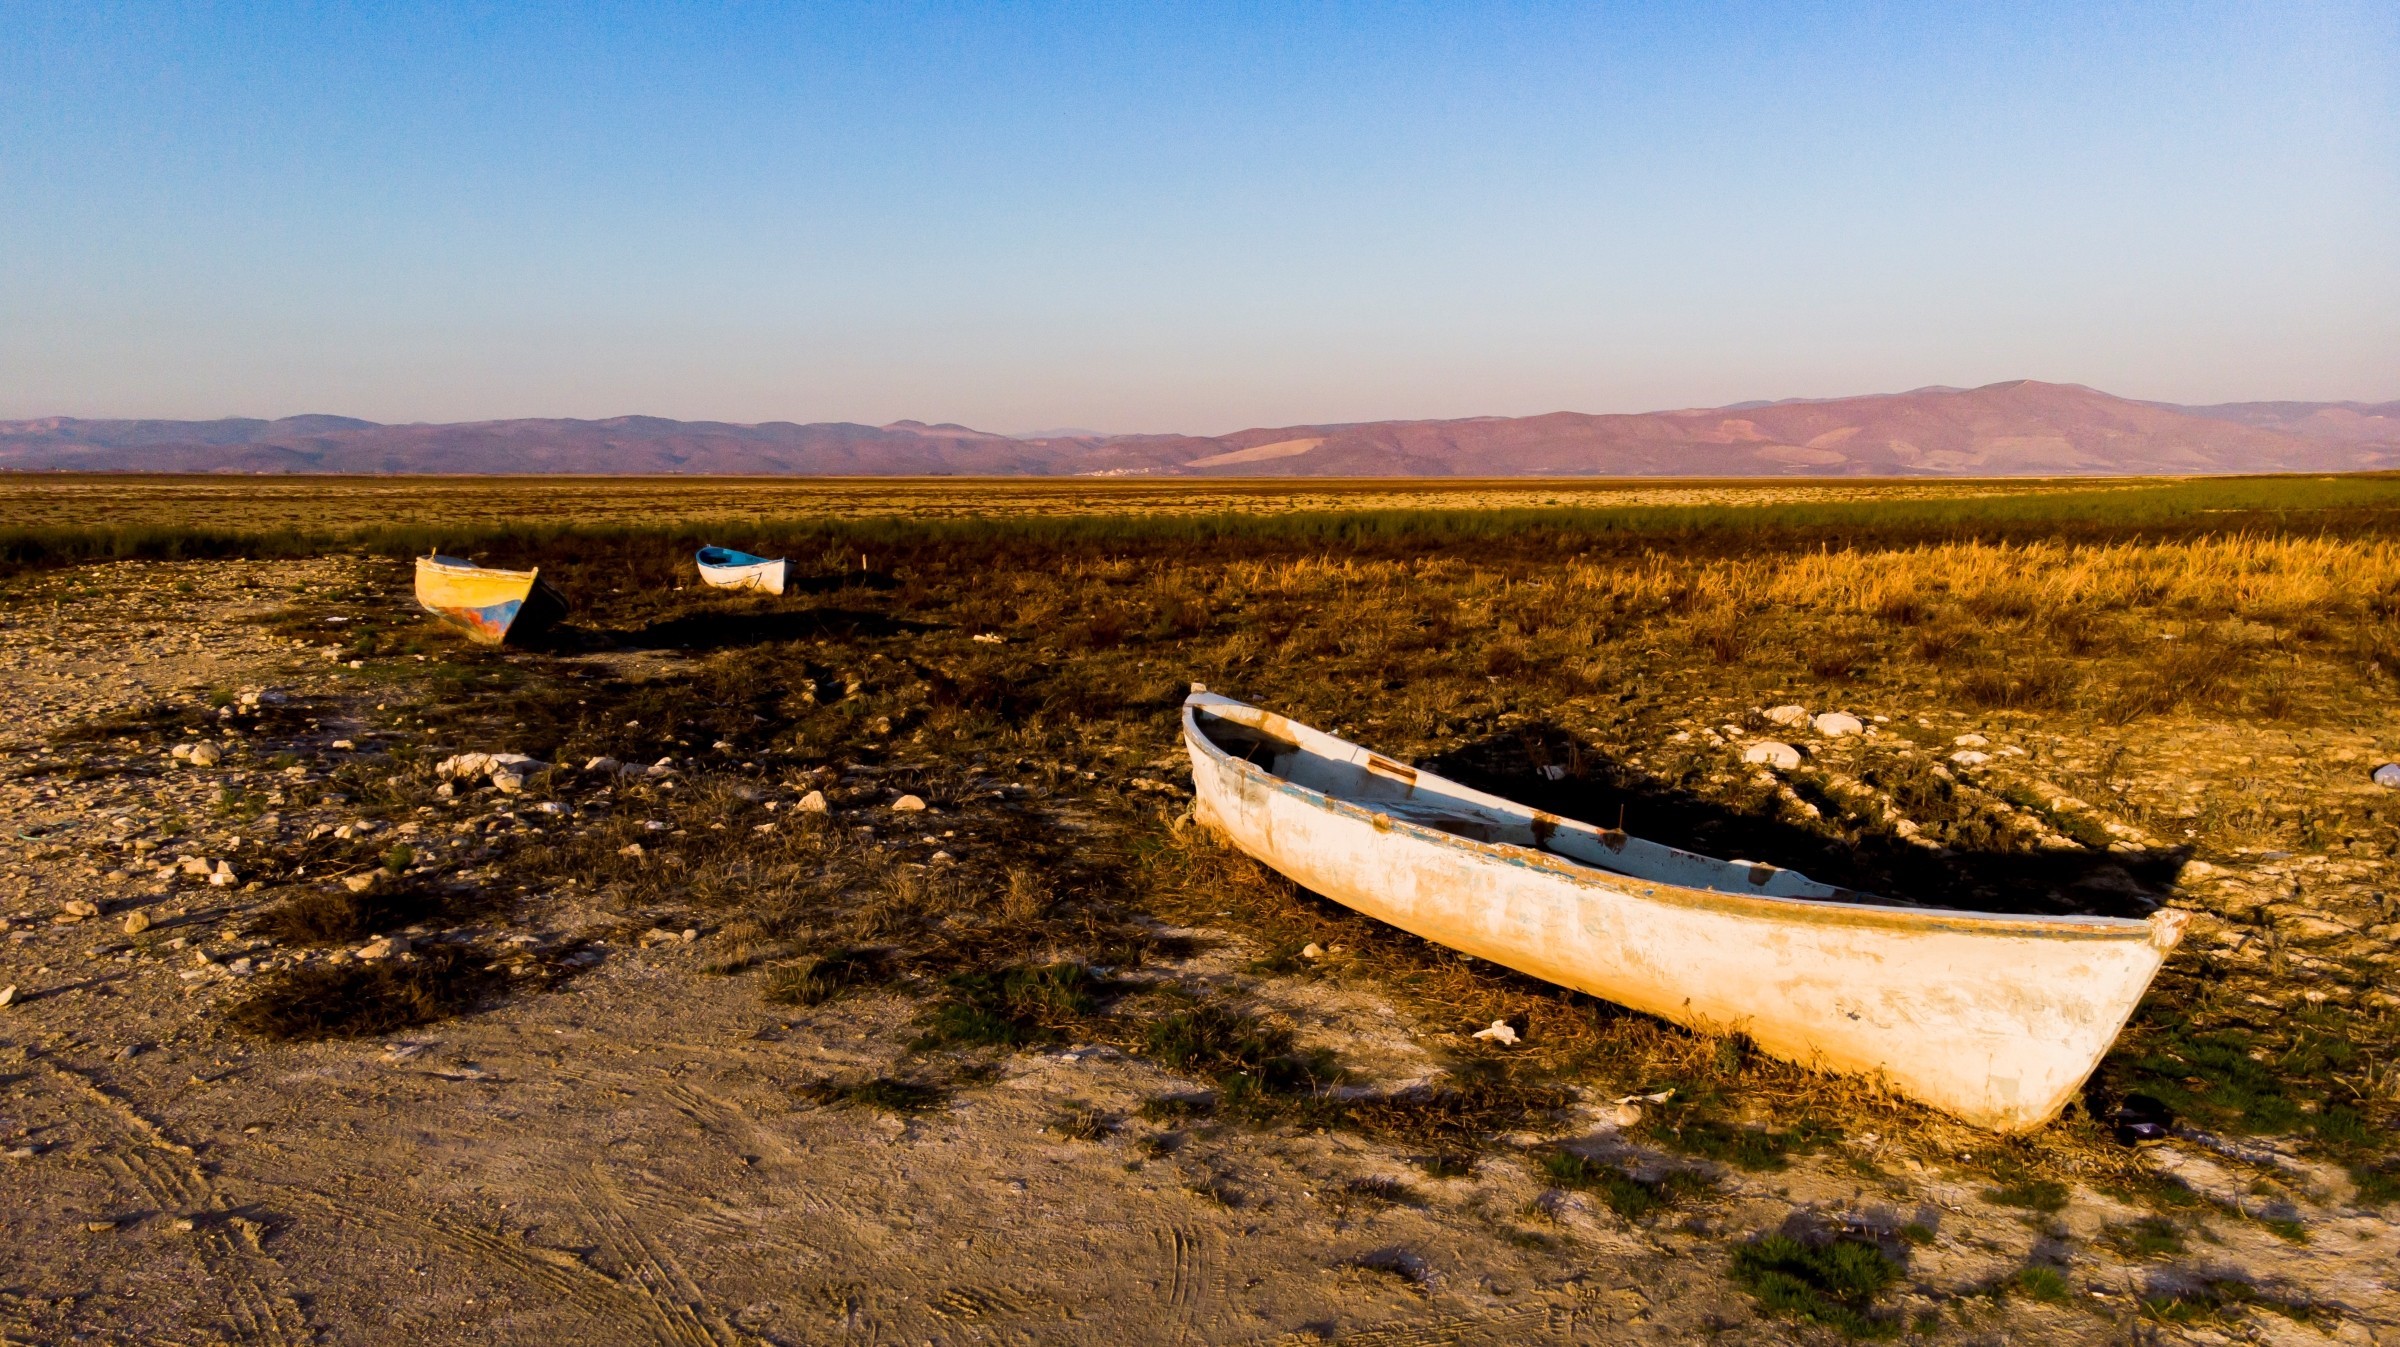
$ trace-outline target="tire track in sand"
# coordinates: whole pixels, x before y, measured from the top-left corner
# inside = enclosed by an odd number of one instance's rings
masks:
[[[636,1296],[643,1316],[658,1332],[661,1341],[685,1347],[741,1347],[745,1340],[722,1315],[715,1311],[671,1254],[665,1253],[642,1232],[638,1224],[625,1218],[606,1173],[597,1168],[567,1177],[567,1189],[585,1213],[588,1227],[613,1260],[628,1274],[617,1282]]]
[[[78,1070],[42,1052],[27,1049],[27,1059],[43,1067],[50,1078],[105,1119],[99,1163],[119,1183],[153,1208],[193,1221],[194,1248],[212,1286],[219,1290],[236,1340],[261,1347],[298,1347],[317,1339],[280,1263],[264,1250],[256,1222],[237,1214],[198,1164],[192,1147],[173,1140],[159,1125],[121,1097]]]

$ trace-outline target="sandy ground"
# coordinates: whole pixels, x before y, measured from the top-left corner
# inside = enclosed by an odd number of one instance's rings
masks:
[[[1155,1067],[1091,1046],[1013,1056],[993,1083],[912,1118],[801,1103],[796,1082],[896,1060],[912,1007],[888,996],[795,1011],[764,1005],[750,984],[700,971],[710,941],[605,946],[603,959],[556,989],[389,1039],[293,1045],[246,1039],[221,1025],[219,1007],[287,955],[241,933],[243,847],[355,818],[338,805],[282,808],[236,825],[207,805],[226,781],[261,790],[321,773],[367,703],[406,671],[342,667],[240,619],[326,589],[390,578],[366,564],[122,565],[34,579],[0,620],[0,903],[10,922],[0,953],[0,1109],[0,1333],[27,1342],[753,1343],[1544,1342],[1831,1340],[1825,1331],[1761,1318],[1724,1273],[1731,1243],[1768,1229],[1927,1227],[1894,1306],[1941,1341],[2400,1341],[2400,1242],[2390,1221],[2330,1204],[2309,1211],[2307,1244],[2229,1221],[2173,1277],[2201,1268],[2287,1288],[2323,1307],[2306,1322],[2264,1313],[2194,1325],[2148,1323],[2135,1305],[2167,1273],[2127,1264],[2063,1307],[1973,1293],[2065,1233],[2083,1241],[2139,1213],[2087,1192],[2051,1222],[1977,1202],[1977,1182],[1900,1150],[1878,1157],[1899,1187],[1821,1156],[1774,1175],[1735,1174],[1691,1216],[1641,1229],[1503,1159],[1460,1179],[1428,1179],[1402,1154],[1344,1134],[1176,1127],[1136,1120],[1138,1102],[1178,1084]],[[282,687],[322,709],[321,725],[203,770],[168,762],[81,772],[60,730],[179,690]],[[1369,990],[1298,982],[1277,992],[1314,1035],[1404,1077],[1424,1051]],[[562,903],[518,914],[528,934],[600,929],[606,917]],[[2157,1157],[2203,1186],[2243,1182],[2198,1147],[2166,1147]],[[1077,1103],[1124,1119],[1101,1141],[1069,1139],[1050,1125]],[[157,878],[155,862],[181,854],[228,862],[235,882]],[[1561,1133],[1520,1139],[1611,1143],[1596,1104]],[[1239,942],[1219,941],[1191,972],[1245,962]],[[1354,1180],[1401,1180],[1398,1201],[1356,1193]],[[128,911],[154,914],[150,932],[123,934]],[[103,912],[62,922],[74,900]]]

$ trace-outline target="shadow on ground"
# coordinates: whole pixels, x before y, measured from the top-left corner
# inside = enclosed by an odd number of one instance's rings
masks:
[[[703,652],[816,640],[847,640],[917,634],[937,628],[872,612],[834,607],[791,611],[695,612],[633,628],[612,629],[563,627],[551,634],[547,644],[554,650],[605,648],[690,651]]]

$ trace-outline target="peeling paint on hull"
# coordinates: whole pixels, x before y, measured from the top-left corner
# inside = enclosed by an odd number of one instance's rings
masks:
[[[562,597],[540,580],[538,570],[512,571],[478,567],[462,560],[437,555],[417,558],[414,595],[422,608],[461,628],[472,641],[496,646],[511,638],[526,639],[564,616],[568,608]]]
[[[1984,914],[1866,904],[1786,870],[1714,860],[1548,815],[1379,758],[1358,746],[1232,700],[1195,690],[1183,713],[1199,821],[1299,884],[1387,923],[1462,952],[1701,1030],[1745,1033],[1767,1054],[1815,1068],[1875,1075],[1896,1091],[1995,1132],[2025,1131],[2052,1119],[2097,1065],[2182,933],[2189,915],[2165,909],[2144,920]]]

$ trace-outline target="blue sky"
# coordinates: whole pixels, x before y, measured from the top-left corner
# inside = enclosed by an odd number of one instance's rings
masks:
[[[0,416],[347,413],[391,421],[633,413],[740,420],[953,420],[1005,431],[1064,425],[1205,432],[1307,421],[1651,408],[2039,377],[2175,401],[2400,396],[2400,5],[2325,5],[825,6],[451,7],[0,4]]]

